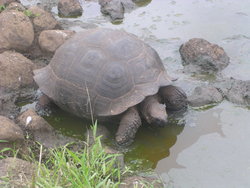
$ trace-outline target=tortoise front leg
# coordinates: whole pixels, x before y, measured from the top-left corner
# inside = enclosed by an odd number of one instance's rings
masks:
[[[136,107],[131,107],[124,113],[121,119],[116,135],[116,142],[120,145],[128,145],[132,143],[135,137],[136,133],[138,129],[141,125],[141,119],[139,115],[138,111]]]

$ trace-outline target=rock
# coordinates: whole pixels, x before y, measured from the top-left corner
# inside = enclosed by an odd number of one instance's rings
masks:
[[[53,18],[52,14],[44,10],[43,9],[36,6],[33,6],[29,8],[28,11],[31,15],[31,19],[33,23],[34,29],[36,33],[40,33],[41,31],[46,30],[56,29],[58,27],[58,23],[54,17]]]
[[[21,114],[17,119],[17,121],[22,128],[26,131],[30,133],[34,138],[34,141],[38,142],[48,148],[53,148],[66,145],[66,144],[74,141],[74,139],[66,137],[55,132],[55,130],[48,124],[46,120],[45,120],[36,113],[33,109],[29,109]]]
[[[17,119],[17,120],[21,127],[22,127],[26,130],[33,132],[48,132],[53,131],[53,129],[42,117],[38,116],[36,112],[32,109],[29,109],[21,114]]]
[[[0,115],[8,117],[14,119],[18,114],[20,110],[20,107],[16,106],[15,104],[16,98],[17,98],[15,94],[10,93],[6,93],[2,91],[1,90],[0,88]]]
[[[33,88],[35,84],[34,85],[33,76],[33,68],[35,67],[33,63],[28,59],[21,54],[15,52],[7,51],[5,52],[0,54],[0,86],[1,90],[10,91],[15,91],[19,92],[19,90],[29,88]]]
[[[232,85],[231,89],[226,93],[225,94],[226,98],[230,101],[237,104],[246,105],[250,105],[250,81],[235,80]]]
[[[45,52],[51,54],[53,54],[59,46],[63,44],[66,40],[73,36],[73,35],[75,32],[76,31],[66,30],[45,30],[40,33],[38,41],[39,41],[40,48]]]
[[[189,105],[195,107],[200,107],[206,105],[217,103],[221,102],[223,100],[223,96],[215,87],[211,86],[199,86],[195,88],[192,94],[188,98]]]
[[[26,51],[31,45],[34,39],[34,33],[32,24],[27,16],[23,13],[16,10],[12,10],[8,11],[3,11],[0,15],[0,44],[0,53],[6,50],[13,49],[19,51]]]
[[[215,87],[219,89],[224,95],[226,99],[233,103],[241,105],[250,105],[250,80],[242,81],[244,80],[238,80],[231,78],[227,79],[225,79],[215,84]]]
[[[130,0],[121,0],[121,2],[125,10],[125,12],[129,12],[137,8],[136,3],[135,5],[134,1]]]
[[[77,0],[59,0],[58,5],[58,11],[60,16],[65,17],[77,17],[82,15],[83,10],[79,1]]]
[[[36,174],[34,165],[33,165],[29,162],[16,158],[11,157],[9,158],[8,158],[0,160],[0,187],[4,187],[21,188],[32,187],[31,184],[34,175]],[[7,187],[6,182],[4,182],[4,179],[8,179],[8,185]]]
[[[225,68],[229,63],[229,58],[225,52],[222,48],[215,44],[212,44],[207,41],[203,39],[195,38],[191,39],[182,45],[181,46],[179,50],[183,63],[187,70],[192,72],[199,73],[209,73],[209,74],[218,72]]]
[[[0,151],[4,148],[11,148],[15,147],[15,148],[20,146],[24,141],[24,136],[22,131],[20,127],[16,125],[13,121],[3,116],[0,116],[0,140],[5,141],[7,142],[0,142]]]
[[[99,0],[99,3],[101,7],[101,12],[106,15],[109,15],[111,19],[111,21],[118,21],[123,19],[124,17],[124,13],[132,10],[136,8],[136,5],[130,0]]]
[[[102,125],[99,123],[97,127],[96,133],[96,137],[102,136],[101,137],[101,141],[105,140],[106,139],[110,136],[110,133],[108,129],[103,125]],[[86,132],[86,135],[85,136],[90,146],[91,145],[94,143],[94,138],[93,131],[92,129],[88,129]]]
[[[106,146],[104,149],[107,154],[118,154],[117,158],[116,156],[116,161],[114,165],[114,168],[119,168],[120,170],[124,170],[125,166],[124,158],[124,154],[110,147]]]
[[[0,0],[0,5],[2,5],[6,6],[13,2],[21,3],[20,2],[19,0]]]
[[[121,20],[124,18],[124,13],[125,11],[123,6],[120,0],[99,0],[99,3],[101,7],[101,12],[106,15],[109,15],[112,21]]]
[[[152,176],[141,176],[133,175],[135,176],[126,177],[119,186],[119,188],[134,188],[134,187],[138,188],[151,187],[151,186],[155,188],[163,188],[164,186],[164,185],[160,179],[156,177]]]
[[[6,10],[17,10],[23,12],[26,10],[24,6],[22,4],[15,2],[10,3],[7,7]]]

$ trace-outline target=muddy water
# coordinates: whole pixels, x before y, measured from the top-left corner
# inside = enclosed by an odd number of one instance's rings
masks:
[[[193,187],[202,188],[229,188],[238,187],[245,188],[250,187],[250,108],[242,107],[225,101],[216,106],[205,110],[189,109],[184,115],[170,121],[167,127],[160,129],[155,129],[151,127],[144,127],[139,131],[134,144],[126,152],[126,162],[135,168],[141,170],[154,169],[166,183],[166,187],[181,188],[189,188]],[[93,27],[119,28],[135,34],[156,49],[163,61],[166,68],[171,76],[179,78],[176,84],[181,86],[188,94],[196,86],[209,81],[206,77],[200,78],[184,73],[178,50],[181,44],[191,38],[198,37],[204,38],[223,47],[230,57],[232,63],[221,73],[225,77],[233,77],[237,79],[250,80],[250,0],[237,1],[233,0],[175,0],[154,0],[147,2],[141,7],[125,15],[124,21],[117,25],[111,24],[108,19],[100,14],[98,4],[94,2],[83,2],[84,13],[82,17],[75,19],[64,19],[58,18],[63,24],[66,29],[73,29],[77,31]],[[57,110],[54,115],[48,118],[49,122],[66,133],[78,137],[82,137],[84,130],[82,120]],[[27,5],[34,4],[38,2],[47,3],[56,16],[57,10],[52,1],[34,1],[22,0]]]

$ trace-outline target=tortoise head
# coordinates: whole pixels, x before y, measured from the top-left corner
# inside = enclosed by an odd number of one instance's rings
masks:
[[[161,104],[156,104],[154,105],[150,108],[148,112],[149,112],[146,119],[148,123],[151,123],[149,124],[154,125],[162,127],[166,125],[168,117],[168,114],[167,116],[165,105]]]
[[[140,105],[140,110],[142,115],[147,122],[152,125],[162,126],[166,125],[167,121],[167,113],[164,104],[159,103],[159,96],[157,95],[152,95],[154,96],[149,96],[145,98],[145,99]]]

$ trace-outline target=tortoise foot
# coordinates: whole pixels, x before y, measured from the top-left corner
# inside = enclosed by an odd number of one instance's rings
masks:
[[[123,114],[118,130],[116,134],[116,142],[120,145],[126,146],[131,144],[134,140],[136,133],[138,129],[141,125],[141,119],[137,110],[136,107],[131,107],[133,108],[130,108]]]

